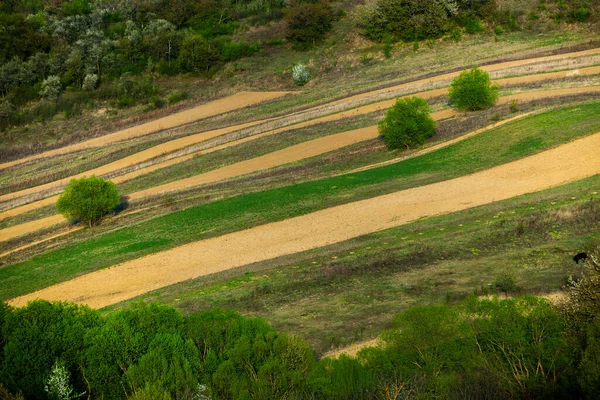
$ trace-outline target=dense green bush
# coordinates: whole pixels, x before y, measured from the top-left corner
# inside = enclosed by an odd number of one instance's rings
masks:
[[[380,42],[388,37],[395,41],[405,41],[410,42],[439,37],[449,30],[452,18],[458,14],[458,7],[455,2],[446,0],[441,1],[433,0],[379,0],[376,8],[363,19],[362,24],[365,34],[369,39]]]
[[[26,398],[45,398],[44,383],[51,369],[57,360],[62,360],[70,371],[77,371],[84,361],[83,353],[85,349],[84,337],[89,330],[101,325],[101,319],[99,313],[88,308],[66,303],[57,303],[53,304],[43,301],[36,301],[31,303],[25,308],[16,309],[5,316],[3,358],[1,379],[6,388],[15,393],[21,390]],[[73,378],[72,383],[79,393],[86,390],[86,384],[80,373]]]
[[[478,68],[474,68],[470,70],[462,72],[458,77],[453,80],[449,92],[449,96],[454,106],[460,110],[468,110],[473,111],[488,108],[495,104],[499,95],[499,86],[491,84],[490,78],[488,73]]]
[[[292,67],[292,77],[296,85],[300,86],[304,85],[310,81],[312,77],[305,64],[300,63]]]
[[[105,180],[99,177],[92,176],[88,178],[84,177],[80,179],[72,179],[59,198],[57,202],[57,209],[66,219],[80,221],[84,224],[90,227],[97,225],[104,216],[113,211],[116,206],[120,203],[120,196],[114,183]]]
[[[379,132],[390,149],[405,148],[422,145],[435,131],[436,123],[430,115],[430,109],[426,101],[421,98],[414,97],[403,99],[398,99],[395,104],[388,109],[385,116],[378,124]]]
[[[361,349],[356,358],[341,356],[336,359],[325,358],[317,362],[308,344],[299,339],[275,331],[263,320],[242,317],[232,311],[214,310],[185,317],[171,307],[138,303],[103,316],[97,311],[71,304],[36,301],[23,308],[13,309],[0,302],[0,398],[13,399],[20,391],[28,398],[47,399],[44,388],[53,368],[64,366],[61,373],[74,393],[83,393],[93,399],[187,399],[210,398],[214,400],[247,399],[319,399],[323,400],[401,398],[487,399],[503,400],[514,399],[583,398],[583,389],[590,400],[595,398],[599,381],[600,339],[600,314],[589,323],[577,328],[586,336],[586,341],[570,341],[571,328],[547,300],[529,296],[507,299],[481,299],[474,296],[455,306],[445,305],[420,306],[409,309],[395,317],[392,329],[381,334],[381,347]]]
[[[326,33],[332,28],[333,13],[331,7],[323,1],[311,2],[304,2],[297,0],[290,5],[285,17],[287,24],[287,39],[292,43],[294,48],[300,50],[307,50],[322,42]]]
[[[205,39],[202,36],[190,34],[185,37],[182,42],[178,60],[180,66],[183,71],[202,73],[208,73],[211,67],[215,66],[220,60],[220,56],[218,50],[215,45],[210,43]]]

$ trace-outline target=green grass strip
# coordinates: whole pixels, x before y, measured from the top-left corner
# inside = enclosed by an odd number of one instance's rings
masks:
[[[144,255],[174,247],[182,244],[308,213],[321,209],[361,199],[462,176],[509,162],[550,148],[577,138],[600,131],[600,101],[554,110],[513,122],[437,151],[390,165],[369,170],[236,197],[214,202],[167,215],[39,255],[27,261],[0,269],[0,298],[6,299],[30,292],[96,270]]]

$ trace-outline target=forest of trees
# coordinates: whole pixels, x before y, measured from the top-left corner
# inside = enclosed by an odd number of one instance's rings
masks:
[[[362,349],[356,358],[346,357],[316,359],[309,345],[299,338],[275,331],[264,320],[243,317],[231,311],[217,310],[183,316],[172,307],[140,303],[106,314],[69,303],[30,302],[27,307],[14,309],[0,302],[0,398],[63,399],[71,398],[136,399],[501,399],[562,399],[595,398],[600,382],[600,270],[592,267],[589,276],[567,282],[568,298],[558,307],[548,301],[534,296],[499,299],[471,297],[460,303],[413,307],[395,317],[393,328],[381,334],[382,347]]]
[[[171,99],[161,97],[157,86],[153,84],[153,76],[187,73],[210,76],[225,63],[249,56],[262,49],[263,43],[233,40],[232,36],[243,20],[245,24],[264,24],[284,17],[284,8],[289,8],[290,42],[303,42],[302,48],[308,48],[323,36],[323,26],[313,23],[308,30],[317,29],[317,33],[311,37],[307,47],[302,36],[303,29],[294,27],[314,19],[330,25],[332,9],[324,3],[319,8],[324,14],[306,19],[302,12],[306,6],[300,1],[288,6],[286,0],[194,0],[190,1],[144,0],[18,0],[0,2],[0,110],[0,129],[12,126],[51,119],[57,112],[63,112],[67,118],[80,113],[82,108],[93,100],[110,101],[115,107],[125,107],[140,103],[147,103],[154,108],[161,107],[167,102],[180,100],[185,94],[174,94]],[[24,107],[33,101],[38,103],[33,107]]]

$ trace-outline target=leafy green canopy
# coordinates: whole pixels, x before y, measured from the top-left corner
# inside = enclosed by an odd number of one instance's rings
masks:
[[[292,3],[286,15],[287,27],[287,39],[292,43],[294,48],[298,50],[307,50],[322,42],[326,34],[332,27],[333,14],[330,6],[323,2],[297,2]]]
[[[398,99],[396,103],[386,111],[386,116],[379,123],[379,131],[381,135],[390,149],[402,148],[422,145],[426,139],[434,134],[436,127],[436,123],[430,115],[430,109],[426,101],[421,98],[415,97],[404,99]]]
[[[460,110],[468,110],[472,111],[485,109],[494,105],[498,99],[499,93],[499,86],[491,84],[490,77],[488,73],[478,68],[464,71],[457,77],[453,81],[449,93],[449,97],[456,108]]]
[[[73,179],[65,189],[59,198],[57,204],[57,210],[66,218],[72,220],[78,220],[90,227],[97,225],[104,216],[115,208],[120,202],[120,196],[114,183],[105,180],[99,177],[92,176],[88,178]]]
[[[45,386],[55,365],[64,368],[63,381],[77,393],[100,399],[265,399],[380,399],[384,398],[503,399],[526,398],[530,399],[583,398],[595,398],[599,381],[600,333],[598,316],[581,331],[588,336],[584,342],[570,341],[569,324],[547,300],[529,296],[506,299],[480,299],[473,296],[456,306],[440,305],[412,307],[395,318],[393,328],[381,334],[380,347],[362,349],[356,357],[325,358],[317,363],[308,344],[297,338],[275,331],[264,320],[243,317],[231,311],[217,310],[183,316],[172,307],[140,303],[102,316],[98,311],[68,303],[30,302],[27,307],[14,309],[0,302],[0,398],[13,399],[12,393],[22,392],[27,398],[47,399]]]

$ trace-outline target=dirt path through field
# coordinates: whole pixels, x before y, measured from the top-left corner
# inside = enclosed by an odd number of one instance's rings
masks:
[[[330,208],[309,214],[185,245],[81,276],[68,281],[9,301],[13,306],[21,306],[36,298],[72,301],[98,308],[126,300],[165,286],[256,262],[317,248],[404,224],[425,217],[450,213],[554,187],[595,175],[600,173],[600,133],[598,133],[532,156],[471,175]]]
[[[114,143],[135,138],[186,124],[210,117],[278,98],[291,93],[292,92],[240,92],[233,95],[204,104],[161,118],[113,133],[56,149],[37,154],[10,162],[0,164],[0,169],[9,167],[30,161],[68,153],[88,148],[103,146]]]

